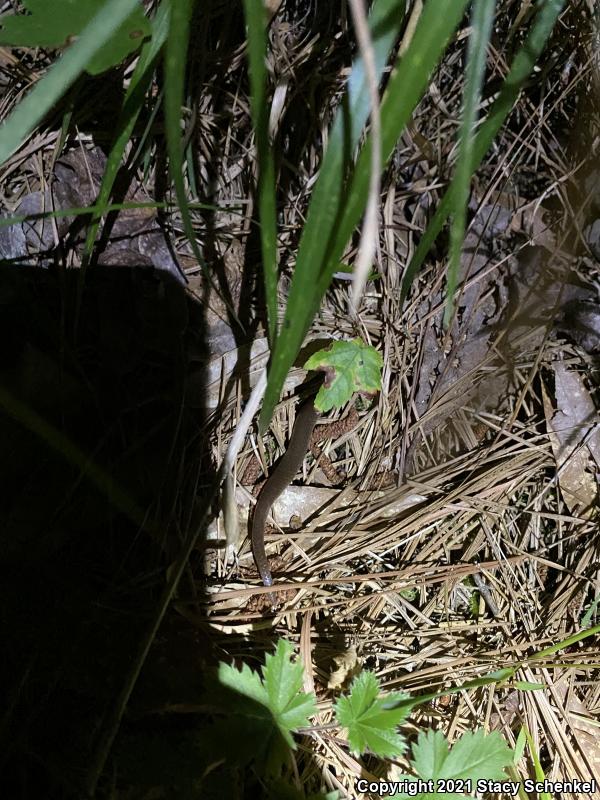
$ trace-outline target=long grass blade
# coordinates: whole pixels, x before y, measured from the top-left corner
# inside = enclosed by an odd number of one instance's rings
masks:
[[[564,0],[546,0],[539,9],[525,43],[516,55],[499,95],[475,138],[473,149],[471,171],[475,171],[481,162],[500,128],[510,112],[526,80],[532,71],[544,48],[564,4]],[[405,299],[414,278],[451,212],[455,202],[454,194],[456,190],[454,181],[452,182],[421,239],[403,277],[400,295],[401,302]]]
[[[283,327],[274,349],[267,388],[260,418],[260,430],[267,427],[287,373],[297,354],[315,312],[315,288],[336,231],[336,226],[346,201],[345,187],[353,155],[370,112],[368,81],[364,61],[359,56],[354,64],[348,81],[346,96],[335,118],[328,141],[328,146],[313,193],[300,243],[297,261],[287,303]],[[381,76],[393,45],[399,34],[405,10],[405,0],[376,0],[371,10],[369,25],[374,50],[377,75]]]
[[[193,4],[193,0],[176,0],[170,3],[171,11],[164,66],[165,70],[165,86],[164,103],[166,138],[171,174],[179,208],[181,213],[184,230],[198,264],[202,267],[205,277],[209,277],[207,266],[196,241],[183,176],[183,144],[180,126],[181,122],[181,109],[183,104],[190,22]]]
[[[290,290],[285,324],[278,341],[271,369],[270,381],[261,416],[261,424],[266,424],[284,380],[328,286],[345,247],[363,212],[368,192],[371,157],[369,139],[361,152],[351,178],[344,187],[344,203],[340,204],[338,216],[333,221],[318,263],[309,266],[300,259],[303,251],[299,251],[298,262]],[[450,38],[462,17],[468,0],[455,0],[442,15],[435,3],[426,4],[409,47],[391,77],[381,108],[382,136],[382,162],[387,162],[400,134],[410,118],[415,106],[425,90],[430,74],[441,57]],[[305,230],[303,238],[313,234],[312,230]],[[310,209],[318,204],[314,197]]]
[[[122,108],[116,126],[117,135],[107,159],[96,204],[97,209],[88,228],[82,260],[82,266],[78,276],[77,295],[75,315],[75,328],[77,329],[87,269],[102,217],[106,212],[113,186],[126,148],[143,105],[144,99],[154,73],[155,62],[166,40],[168,29],[170,8],[166,2],[159,7],[153,23],[153,36],[143,47],[124,99]]]
[[[143,106],[143,101],[153,75],[155,62],[167,38],[170,10],[167,3],[163,3],[158,9],[152,25],[153,31],[151,40],[143,45],[138,62],[131,78],[116,125],[116,136],[108,157],[96,203],[97,210],[88,229],[83,256],[84,266],[90,257],[97,234],[101,218],[105,214],[115,179],[122,161],[123,155]]]
[[[31,91],[14,109],[0,129],[0,164],[4,163],[9,156],[15,151],[81,74],[92,59],[139,4],[139,0],[108,0],[101,9],[85,27],[76,41],[50,69]]]
[[[447,6],[444,14],[439,14],[439,8],[434,2],[425,5],[409,47],[392,76],[381,108],[382,124],[382,155],[384,162],[388,161],[402,131],[411,118],[414,109],[424,92],[432,72],[445,51],[447,44],[457,27],[469,0],[458,0]],[[326,264],[320,279],[319,290],[321,294],[325,291],[336,268],[334,258],[338,259],[358,222],[364,206],[368,188],[368,165],[370,161],[371,143],[368,139],[359,158],[347,192],[348,199],[339,225],[331,259]]]
[[[370,126],[372,143],[371,154],[371,161],[368,196],[359,246],[354,268],[353,282],[350,305],[354,314],[357,310],[359,301],[371,270],[379,236],[378,215],[381,191],[381,131],[380,102],[377,71],[364,0],[349,0],[357,40],[360,52],[364,61],[370,100]]]
[[[466,222],[470,185],[473,172],[472,167],[472,159],[477,114],[485,72],[487,50],[494,16],[495,0],[474,0],[471,17],[471,32],[468,45],[463,108],[463,116],[459,137],[459,151],[455,176],[456,188],[450,235],[450,256],[447,280],[444,325],[448,325],[453,311],[454,303],[454,295],[457,286]]]
[[[100,212],[101,208],[98,204],[84,207],[72,207],[9,217],[0,217],[0,228],[48,218],[62,218],[76,216],[91,216]],[[104,212],[140,209],[161,209],[170,210],[175,207],[170,203],[153,201],[112,203],[103,207]],[[237,214],[242,219],[244,215],[240,206],[225,206],[202,203],[192,203],[188,206],[193,210],[205,210],[214,212],[221,211],[226,211],[231,214]]]

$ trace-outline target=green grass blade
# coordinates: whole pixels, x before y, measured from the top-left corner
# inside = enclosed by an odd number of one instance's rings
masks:
[[[534,654],[531,659],[544,659],[549,656],[554,655],[561,650],[571,646],[584,639],[591,637],[596,637],[600,632],[600,625],[596,625],[596,626],[583,630]]]
[[[508,667],[500,670],[495,673],[483,676],[464,683],[459,686],[446,687],[438,691],[430,692],[410,697],[399,701],[395,707],[406,707],[413,708],[451,694],[461,693],[467,690],[493,684],[505,682],[514,676],[516,672],[516,668]]]
[[[564,4],[564,0],[545,0],[537,14],[525,43],[517,54],[505,80],[502,89],[489,114],[476,136],[473,149],[472,173],[476,170],[513,106],[523,85],[536,63],[550,35]],[[455,186],[454,181],[447,191],[420,241],[403,277],[400,295],[401,302],[405,299],[414,278],[451,212],[455,202],[454,196]]]
[[[48,218],[62,218],[74,216],[92,216],[100,211],[100,206],[95,204],[87,207],[72,207],[10,217],[0,217],[0,228]],[[104,212],[140,209],[161,209],[172,210],[171,203],[154,201],[129,202],[111,203],[104,207]],[[231,214],[237,214],[240,218],[244,218],[244,213],[240,206],[233,205],[229,206],[201,203],[190,203],[189,208],[195,210],[204,210],[213,212],[224,211]]]
[[[206,277],[210,279],[206,263],[197,244],[193,228],[183,177],[183,142],[180,125],[181,121],[181,108],[183,104],[185,79],[190,22],[193,4],[193,0],[175,0],[170,3],[171,15],[167,39],[165,61],[165,84],[164,107],[167,148],[171,174],[186,236],[196,259]]]
[[[0,164],[4,163],[9,156],[17,149],[85,69],[90,60],[100,51],[113,34],[139,4],[139,0],[108,0],[105,4],[84,29],[76,41],[49,70],[45,77],[40,80],[31,91],[14,109],[0,129]]]
[[[455,177],[456,185],[450,235],[450,256],[446,292],[447,298],[444,319],[445,327],[449,324],[454,309],[454,296],[458,281],[462,248],[466,225],[467,211],[472,173],[472,157],[477,114],[485,72],[487,48],[494,16],[495,0],[474,0],[471,17],[471,31],[468,48],[463,107],[463,116],[459,138],[459,151]]]
[[[532,758],[534,768],[534,772],[536,781],[543,782],[546,776],[543,768],[539,754],[534,741],[527,727],[523,727]],[[539,800],[553,800],[550,794],[546,792],[539,792]]]
[[[361,152],[351,179],[344,188],[344,202],[337,219],[333,220],[326,247],[321,249],[321,260],[311,265],[301,261],[301,251],[290,290],[285,324],[277,344],[270,379],[260,424],[267,423],[286,375],[325,293],[345,247],[364,209],[367,196],[371,161],[369,139]],[[382,162],[387,162],[400,135],[425,89],[431,72],[441,57],[448,41],[461,19],[468,0],[455,0],[442,15],[435,3],[426,4],[410,45],[391,77],[381,108],[382,138]],[[314,197],[310,208],[319,211],[322,199]],[[368,114],[368,103],[365,97],[365,113]],[[310,235],[308,229],[303,236]]]
[[[585,613],[581,619],[581,626],[586,629],[590,624],[593,616],[596,614],[596,610],[600,602],[600,594],[594,598],[594,599]]]
[[[440,14],[439,6],[434,2],[425,5],[410,45],[391,78],[381,109],[382,121],[382,157],[385,163],[389,160],[400,134],[410,119],[415,107],[426,89],[431,73],[442,56],[449,41],[464,13],[469,0],[458,0],[446,7],[444,14]],[[368,140],[359,157],[351,184],[348,189],[348,200],[343,217],[339,226],[333,255],[342,252],[359,220],[364,208],[368,187],[368,170],[370,162],[370,141]],[[336,266],[330,260],[322,274],[319,290],[325,292]]]
[[[348,82],[346,97],[336,116],[328,141],[328,145],[313,193],[300,245],[282,330],[274,349],[268,383],[260,419],[260,430],[267,427],[287,373],[297,354],[320,299],[315,300],[315,288],[335,232],[338,219],[343,212],[345,200],[345,185],[353,155],[370,112],[370,106],[364,62],[359,56],[354,65]],[[392,47],[398,36],[405,10],[405,0],[376,0],[372,7],[369,22],[375,54],[377,73],[381,75]]]
[[[97,234],[101,218],[105,214],[115,179],[122,161],[124,152],[142,108],[145,96],[154,72],[154,63],[166,40],[169,21],[169,6],[164,2],[159,8],[153,21],[153,31],[151,40],[143,45],[139,59],[131,79],[116,126],[117,135],[108,157],[96,204],[97,209],[88,230],[84,251],[83,260],[84,267],[90,257]]]
[[[159,8],[153,23],[153,32],[151,40],[144,44],[124,99],[123,104],[116,126],[117,136],[108,156],[96,204],[97,209],[88,228],[82,260],[82,266],[78,275],[76,307],[74,321],[77,330],[87,269],[97,235],[101,219],[106,212],[113,186],[126,148],[143,105],[145,96],[153,76],[155,62],[168,34],[169,8],[165,2]]]
[[[272,349],[277,336],[277,286],[278,280],[276,226],[275,161],[269,137],[269,105],[267,101],[267,71],[265,62],[267,49],[266,27],[267,23],[266,10],[263,0],[244,0],[244,7],[247,30],[247,43],[250,83],[250,103],[257,148],[259,173],[257,190],[264,280],[269,340]]]

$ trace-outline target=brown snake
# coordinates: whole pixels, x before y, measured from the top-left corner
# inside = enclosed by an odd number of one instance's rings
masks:
[[[301,406],[297,415],[289,444],[285,453],[263,487],[258,498],[254,511],[251,532],[252,549],[256,565],[264,585],[271,586],[273,582],[268,559],[266,555],[264,538],[266,519],[273,504],[285,488],[290,484],[304,459],[319,412],[314,406],[313,396]]]

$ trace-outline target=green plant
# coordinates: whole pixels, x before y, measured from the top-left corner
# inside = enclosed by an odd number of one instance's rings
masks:
[[[287,747],[295,749],[296,745],[291,733],[309,724],[308,718],[316,712],[315,696],[302,691],[303,665],[291,661],[293,646],[285,640],[280,640],[273,655],[267,655],[261,676],[246,665],[239,669],[221,662],[218,673],[219,685],[230,692],[221,695],[221,701],[225,709],[238,719],[243,719],[257,729],[253,743],[259,742],[258,759],[264,766],[268,774],[277,774],[285,762]]]
[[[259,204],[265,266],[265,283],[272,354],[268,383],[260,419],[261,430],[266,429],[288,371],[294,361],[351,236],[365,208],[369,183],[371,138],[367,137],[357,157],[353,158],[370,111],[363,58],[357,58],[347,84],[347,92],[331,128],[318,179],[313,190],[301,238],[281,331],[274,324],[276,304],[276,267],[272,259],[274,220],[273,188],[270,184],[272,169],[271,160],[261,163],[259,189],[264,198]],[[449,282],[449,300],[456,280],[457,253],[464,226],[466,204],[471,177],[503,123],[542,50],[563,5],[561,0],[548,0],[540,4],[525,43],[516,56],[502,89],[476,136],[473,132],[475,113],[483,72],[483,57],[488,41],[494,3],[485,0],[474,4],[472,23],[476,38],[470,50],[458,171],[445,198],[405,273],[402,286],[403,298],[447,216],[453,214],[453,270]],[[387,163],[399,138],[464,13],[467,3],[461,0],[446,5],[442,15],[434,2],[426,3],[408,49],[397,58],[381,104],[382,164]],[[374,0],[369,21],[377,72],[380,77],[401,25],[405,8],[403,0]],[[259,0],[246,0],[248,33],[255,43],[248,49],[254,90],[264,97],[266,40],[258,25],[265,15],[258,13]],[[259,143],[259,158],[265,151],[265,114],[255,113],[254,123]]]
[[[316,407],[322,412],[326,412],[333,408],[339,408],[349,401],[355,392],[361,392],[370,395],[377,393],[381,387],[381,370],[383,363],[380,353],[372,347],[365,345],[361,338],[350,341],[336,341],[327,349],[319,351],[311,356],[303,366],[308,370],[322,370],[326,376],[324,383],[320,388],[315,401]]]
[[[68,47],[63,54],[23,100],[19,102],[0,128],[0,165],[4,162],[22,143],[79,77],[94,61],[97,55],[107,46],[112,50],[110,44],[130,15],[140,8],[138,0],[108,0],[99,6],[97,11],[82,27],[75,42]],[[134,44],[137,48],[144,39],[135,37]]]
[[[302,691],[303,667],[291,660],[293,646],[285,640],[279,640],[274,655],[268,655],[261,675],[245,665],[240,669],[221,663],[218,673],[220,686],[210,692],[211,699],[227,717],[227,721],[218,723],[205,737],[206,741],[221,740],[224,730],[228,731],[229,751],[238,767],[252,763],[270,785],[279,780],[287,759],[288,748],[296,749],[293,733],[310,733],[309,717],[316,712],[315,695]],[[433,786],[467,786],[481,779],[506,780],[504,769],[512,763],[512,753],[498,733],[487,735],[479,730],[464,734],[451,748],[440,731],[421,731],[412,748],[412,775],[403,775],[388,784],[392,787],[421,780]],[[349,750],[356,755],[367,754],[380,758],[395,758],[404,752],[407,743],[397,729],[414,706],[430,698],[411,698],[404,693],[381,694],[379,682],[373,673],[366,670],[354,679],[349,691],[340,697],[333,706],[334,722],[330,727],[346,730]],[[434,792],[415,795],[421,798],[443,796]],[[416,794],[396,793],[398,800]],[[444,796],[463,797],[462,793],[454,792]],[[488,682],[497,682],[496,676],[489,676]]]
[[[343,99],[328,136],[328,143],[308,209],[281,330],[277,318],[277,295],[275,157],[268,131],[268,77],[265,63],[267,15],[262,0],[244,0],[250,73],[250,100],[259,161],[258,200],[268,326],[272,355],[267,389],[260,419],[261,430],[268,424],[285,378],[365,208],[369,184],[371,139],[363,133],[371,109],[363,55],[355,60]],[[151,22],[144,18],[138,0],[88,0],[80,5],[76,19],[61,23],[53,3],[52,22],[47,25],[49,5],[29,0],[30,16],[4,17],[4,42],[33,46],[65,44],[75,34],[77,38],[13,112],[0,129],[0,163],[4,162],[84,71],[99,72],[145,42],[124,100],[97,205],[86,243],[84,265],[91,255],[100,220],[110,198],[115,176],[141,108],[160,53],[164,51],[164,106],[170,170],[187,238],[208,280],[213,280],[196,242],[183,179],[183,156],[180,124],[193,0],[163,0]],[[562,0],[540,1],[525,42],[516,55],[499,95],[475,135],[485,56],[495,4],[492,0],[478,0],[473,6],[459,153],[455,176],[405,272],[401,292],[403,297],[448,216],[452,216],[451,253],[446,320],[450,315],[470,179],[497,134],[540,55],[562,7]],[[436,2],[426,2],[407,50],[396,57],[381,105],[382,163],[386,164],[464,14],[468,0],[456,0],[440,14]],[[404,22],[405,0],[374,0],[369,19],[376,72],[380,80]]]
[[[251,102],[260,167],[258,191],[269,330],[273,356],[268,393],[261,419],[265,428],[284,379],[364,209],[369,179],[371,144],[364,131],[369,112],[364,65],[360,56],[353,66],[345,98],[328,137],[329,147],[323,158],[304,229],[282,330],[278,330],[274,149],[268,135],[268,81],[264,58],[267,42],[262,1],[246,0],[251,86]],[[159,94],[152,113],[164,102],[170,168],[187,235],[199,261],[206,268],[196,244],[183,177],[185,164],[181,130],[181,107],[185,99],[186,50],[193,0],[162,1],[151,21],[151,38],[140,27],[128,28],[135,49],[143,42],[115,127],[115,136],[97,203],[87,211],[92,218],[85,249],[84,265],[91,256],[100,221],[107,209],[116,175],[161,57],[164,53],[164,92]],[[503,122],[543,48],[563,4],[557,0],[547,0],[533,7],[529,32],[486,119],[474,135],[475,113],[481,85],[481,63],[493,2],[474,4],[472,22],[480,42],[472,47],[473,71],[467,70],[470,101],[466,98],[456,175],[406,271],[402,291],[404,297],[424,257],[449,215],[452,219],[453,264],[464,227],[464,204],[470,179]],[[120,58],[111,44],[132,13],[140,13],[139,0],[97,1],[94,14],[81,23],[74,41],[14,111],[0,130],[0,161],[5,161],[84,72],[97,72],[104,56],[115,65]],[[385,163],[427,86],[430,76],[462,18],[467,1],[448,4],[448,13],[441,16],[434,0],[429,0],[408,50],[395,60],[382,107],[383,140],[382,155]],[[405,4],[402,0],[376,0],[371,11],[371,32],[379,75],[383,72],[403,24]],[[400,710],[369,702],[365,686],[361,703],[350,703],[352,735],[357,743],[372,719],[391,719]],[[101,770],[137,673],[126,684],[93,772],[94,782]],[[148,637],[151,641],[168,605],[195,541],[190,535]],[[64,446],[53,431],[43,430],[34,419],[13,404],[13,415],[58,447]],[[276,734],[285,742],[294,729],[294,717],[280,708]],[[354,366],[339,365],[339,388],[354,378]],[[98,486],[111,494],[113,489],[106,476],[96,472]],[[30,1],[26,6],[43,20],[43,4]],[[487,682],[511,678],[510,671],[487,677]],[[76,463],[82,463],[84,453],[66,453]],[[145,641],[136,669],[150,646]],[[31,46],[42,46],[45,40],[30,38]],[[33,25],[29,17],[19,17],[19,24]],[[451,301],[453,284],[450,276],[447,293]],[[10,408],[11,398],[5,397],[2,404]],[[123,497],[123,510],[128,510],[128,499]],[[61,43],[74,33],[67,33]]]
[[[279,640],[274,655],[268,655],[261,675],[245,665],[239,670],[226,664],[220,664],[218,676],[220,686],[211,691],[211,699],[227,717],[205,735],[206,742],[228,740],[227,751],[235,753],[234,760],[239,767],[251,764],[275,786],[287,761],[286,748],[297,748],[292,734],[311,732],[308,718],[316,711],[314,694],[302,691],[303,667],[291,659],[293,646],[285,640]],[[544,774],[531,738],[525,728],[520,735],[514,754],[497,731],[487,734],[479,729],[462,734],[451,747],[441,731],[421,730],[413,743],[409,761],[412,772],[382,782],[377,789],[399,800],[415,797],[425,800],[440,797],[462,798],[488,785],[506,784],[514,794],[520,791],[520,778],[513,765],[523,756],[525,741],[529,742],[536,779],[543,780]],[[519,664],[489,674],[455,687],[412,697],[400,691],[381,695],[379,682],[373,673],[365,670],[354,679],[348,692],[339,697],[333,705],[334,722],[326,727],[345,730],[349,750],[355,755],[368,754],[380,758],[394,758],[404,753],[408,744],[397,728],[415,707],[448,695],[493,684],[529,692],[543,689],[543,685],[516,680]],[[538,663],[556,651],[597,633],[599,627],[584,631],[530,657],[531,663]]]
[[[473,732],[465,732],[450,748],[446,739],[440,731],[421,731],[412,747],[411,767],[413,771],[412,775],[401,775],[395,780],[407,783],[407,788],[423,786],[427,789],[415,795],[414,791],[400,791],[394,795],[395,800],[405,800],[410,797],[416,797],[425,800],[429,798],[444,797],[456,800],[494,782],[507,783],[505,770],[512,762],[512,752],[498,732],[493,732],[487,735],[480,729]]]
[[[61,48],[76,40],[105,5],[104,0],[56,0],[51,4],[41,0],[23,0],[23,5],[30,13],[26,15],[22,14],[7,15],[1,18],[0,44],[19,47]],[[84,68],[89,74],[99,74],[116,65],[137,49],[151,33],[151,27],[143,11],[142,7],[138,4],[112,33],[101,50],[93,53]]]
[[[372,672],[363,672],[353,681],[350,694],[339,698],[335,706],[335,712],[337,723],[348,731],[348,741],[351,751],[356,754],[364,753],[369,751],[381,757],[393,757],[402,753],[405,748],[405,740],[396,730],[397,726],[406,718],[408,708],[401,703],[409,696],[401,693],[392,693],[380,699],[380,684]]]

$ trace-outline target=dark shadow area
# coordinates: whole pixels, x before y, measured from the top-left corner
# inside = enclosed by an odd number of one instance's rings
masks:
[[[210,497],[215,472],[209,458],[198,353],[205,352],[203,311],[169,274],[147,269],[102,267],[88,272],[80,308],[77,297],[79,272],[6,265],[0,266],[0,535],[2,655],[0,677],[7,699],[0,718],[0,783],[5,797],[83,797],[88,769],[109,714],[153,615],[170,567]],[[167,620],[158,638],[179,640],[182,634],[172,620]],[[189,353],[194,353],[193,394],[190,390]]]

